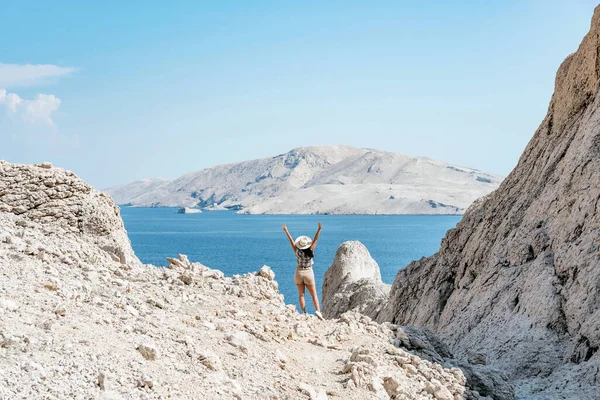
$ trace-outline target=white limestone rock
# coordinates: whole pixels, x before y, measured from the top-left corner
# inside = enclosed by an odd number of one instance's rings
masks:
[[[275,277],[275,274],[269,266],[265,265],[257,272],[258,277],[259,276],[261,276],[266,279],[270,281],[273,281]]]
[[[249,341],[250,336],[247,332],[241,331],[236,331],[238,332],[233,332],[225,335],[224,338],[226,342],[235,347],[239,349],[244,353],[248,353]]]
[[[143,388],[152,389],[154,386],[154,382],[151,377],[150,377],[147,375],[142,375],[138,381],[137,386],[141,388]]]
[[[157,359],[158,357],[158,351],[156,347],[157,346],[152,343],[146,343],[142,344],[137,347],[137,351],[147,360],[153,361]]]
[[[132,249],[117,208],[110,197],[97,191],[70,172],[59,168],[46,167],[40,168],[28,165],[11,164],[0,160],[0,204],[5,212],[1,214],[3,221],[0,225],[4,232],[10,226],[12,231],[27,227],[28,232],[37,234],[28,239],[32,242],[52,242],[56,247],[50,254],[60,260],[70,260],[69,253],[76,251],[82,259],[84,252],[90,260],[100,261],[109,260],[136,266],[141,265]],[[13,235],[12,240],[16,240],[18,235]],[[11,213],[19,218],[11,217]]]
[[[8,311],[12,311],[13,312],[18,310],[19,306],[19,304],[12,300],[3,298],[0,298],[0,308],[2,308]]]
[[[213,371],[220,371],[222,368],[220,357],[216,353],[209,350],[199,350],[197,356],[196,356],[200,363],[210,370]]]
[[[323,314],[325,318],[337,318],[346,311],[353,310],[376,316],[381,306],[382,299],[387,297],[389,290],[389,285],[382,283],[379,267],[364,245],[357,241],[350,241],[344,243],[338,248],[333,263],[324,274],[322,289]]]

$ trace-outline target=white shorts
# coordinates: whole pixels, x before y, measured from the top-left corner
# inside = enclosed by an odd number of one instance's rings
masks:
[[[313,268],[297,268],[295,272],[294,279],[294,283],[297,285],[301,284],[310,285],[315,285],[315,279],[314,275]]]

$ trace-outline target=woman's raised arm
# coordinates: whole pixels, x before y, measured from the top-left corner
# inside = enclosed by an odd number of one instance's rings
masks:
[[[294,241],[288,230],[286,225],[284,224],[283,223],[282,228],[286,234],[289,241],[295,253],[296,247]]]
[[[322,226],[321,222],[318,222],[318,228],[313,240],[313,242],[310,248],[313,252],[316,247],[318,239],[320,235],[320,232],[322,228]]]

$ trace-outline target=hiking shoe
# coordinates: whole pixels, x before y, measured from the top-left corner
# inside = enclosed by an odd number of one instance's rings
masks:
[[[324,318],[321,313],[320,311],[315,311],[315,315],[321,320],[324,320]]]

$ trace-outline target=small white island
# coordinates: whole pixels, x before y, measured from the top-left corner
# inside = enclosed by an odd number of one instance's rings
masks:
[[[186,207],[182,207],[184,208],[179,208],[177,212],[179,214],[196,214],[201,213],[203,212],[199,209],[192,208]]]

